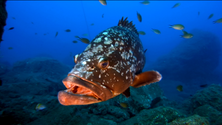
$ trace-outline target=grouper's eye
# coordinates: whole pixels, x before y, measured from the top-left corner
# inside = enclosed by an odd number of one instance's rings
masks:
[[[107,57],[103,57],[101,58],[100,59],[98,65],[98,67],[102,69],[106,69],[109,65],[109,62]]]
[[[74,56],[74,62],[77,63],[77,61],[79,54],[78,54]]]

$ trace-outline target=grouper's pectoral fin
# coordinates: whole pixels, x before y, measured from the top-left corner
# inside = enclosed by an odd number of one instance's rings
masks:
[[[132,86],[136,88],[146,85],[148,85],[152,83],[160,81],[162,78],[161,74],[159,72],[155,71],[148,71],[146,72],[141,73],[137,75],[136,74],[133,82],[134,83],[130,86]]]
[[[127,88],[122,94],[126,97],[128,98],[130,95],[130,88]]]

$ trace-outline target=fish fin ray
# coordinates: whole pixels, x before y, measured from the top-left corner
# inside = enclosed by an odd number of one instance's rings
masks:
[[[152,83],[159,82],[162,78],[161,74],[159,72],[155,71],[148,71],[146,72],[141,73],[137,75],[136,74],[133,82],[134,83],[130,86],[132,86],[136,88],[143,86],[148,85]]]
[[[125,97],[129,98],[127,97],[130,97],[130,88],[128,88],[122,93]]]
[[[139,35],[139,34],[136,28],[135,29],[135,24],[134,26],[132,21],[130,22],[129,23],[127,19],[129,18],[127,16],[124,21],[124,17],[122,17],[120,21],[119,19],[118,26],[127,28],[128,29],[134,32],[138,35]]]

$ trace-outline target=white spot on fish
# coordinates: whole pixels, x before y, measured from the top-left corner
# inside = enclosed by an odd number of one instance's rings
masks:
[[[121,51],[123,48],[124,47],[120,47],[119,50]]]
[[[93,41],[96,43],[97,43],[101,42],[101,38],[98,38]]]
[[[104,38],[105,40],[104,44],[108,45],[112,43],[113,41],[112,40],[107,38],[107,37]]]
[[[107,32],[103,32],[103,35],[107,35],[109,33]]]
[[[97,48],[98,51],[103,51],[103,46],[101,45],[100,44]]]
[[[83,60],[82,65],[85,65],[86,63],[86,61],[84,61]]]
[[[117,42],[115,42],[115,47],[118,47],[119,43]]]
[[[123,39],[122,41],[121,39],[120,45],[124,45]]]
[[[106,88],[106,86],[101,85],[101,87]]]

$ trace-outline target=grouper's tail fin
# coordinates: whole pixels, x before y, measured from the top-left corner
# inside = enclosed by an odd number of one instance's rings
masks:
[[[128,17],[125,18],[125,21],[123,16],[121,20],[119,20],[118,26],[127,28],[128,29],[134,32],[139,35],[139,34],[136,28],[135,29],[135,24],[134,26],[132,21],[130,22],[129,23],[127,19]]]

